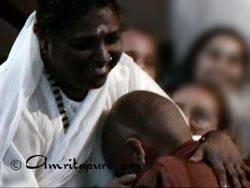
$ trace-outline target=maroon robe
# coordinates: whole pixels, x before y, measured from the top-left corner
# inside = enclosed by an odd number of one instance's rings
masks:
[[[134,187],[194,187],[219,187],[218,181],[215,176],[212,169],[204,162],[199,163],[195,163],[188,161],[188,160],[194,152],[198,145],[198,142],[191,141],[183,145],[177,153],[173,156],[168,156],[162,157],[156,160],[152,168],[144,172],[139,178]]]

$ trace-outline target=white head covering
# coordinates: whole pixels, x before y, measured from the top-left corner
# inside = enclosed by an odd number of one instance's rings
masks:
[[[3,157],[16,132],[19,123],[23,105],[26,104],[34,90],[41,76],[43,68],[43,64],[41,59],[38,40],[33,31],[33,27],[35,22],[35,11],[27,20],[24,26],[16,40],[12,48],[8,58],[6,62],[0,67],[0,134],[0,141],[1,145],[0,150],[0,161]]]
[[[1,162],[15,135],[17,129],[20,124],[21,115],[25,105],[27,105],[38,84],[42,80],[43,64],[40,52],[38,39],[33,31],[33,28],[36,21],[36,14],[35,12],[30,15],[15,42],[12,48],[9,56],[7,60],[0,68],[0,134],[0,141],[1,145],[0,150],[0,160]],[[103,111],[103,107],[106,102],[106,94],[108,85],[108,81],[102,88],[90,91],[84,101],[77,117],[71,123],[71,129],[69,129],[66,135],[59,135],[63,138],[56,140],[61,143],[55,143],[56,147],[48,160],[49,163],[58,164],[65,164],[70,159],[75,158],[80,161],[86,161],[90,154],[94,143],[92,139],[96,138],[93,135],[94,133],[96,122]],[[72,170],[49,170],[44,172],[41,176],[37,177],[40,185],[48,186],[51,185],[58,186],[62,185],[72,178],[75,172]],[[50,87],[48,81],[41,86],[48,91]],[[47,95],[47,100],[51,102],[55,101],[54,96]],[[95,105],[97,108],[90,108]]]

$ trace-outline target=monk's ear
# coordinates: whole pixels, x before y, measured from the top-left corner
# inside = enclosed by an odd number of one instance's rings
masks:
[[[127,139],[127,144],[130,145],[128,146],[132,148],[134,155],[134,157],[133,155],[135,161],[138,163],[145,165],[145,151],[142,144],[140,140],[136,138],[131,138]]]

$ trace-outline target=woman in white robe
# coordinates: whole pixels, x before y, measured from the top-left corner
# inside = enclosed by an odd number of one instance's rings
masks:
[[[123,54],[119,62],[109,75],[105,83],[101,88],[90,90],[85,98],[82,102],[76,102],[68,98],[62,93],[65,108],[70,121],[70,126],[65,134],[61,118],[52,89],[46,76],[43,71],[43,63],[40,56],[39,43],[37,38],[33,31],[36,20],[34,12],[29,18],[17,39],[12,49],[8,59],[1,68],[0,96],[2,97],[1,104],[1,128],[0,132],[2,145],[0,150],[1,158],[1,165],[0,186],[10,186],[33,187],[42,186],[46,187],[65,186],[88,186],[105,185],[112,177],[111,173],[106,169],[94,171],[63,169],[45,169],[44,166],[36,169],[30,169],[26,167],[26,162],[29,157],[36,155],[42,155],[47,157],[47,163],[59,164],[70,163],[69,160],[75,158],[78,163],[85,163],[91,154],[89,161],[97,160],[101,163],[105,163],[102,159],[99,144],[96,140],[98,139],[97,134],[106,111],[110,109],[113,103],[121,96],[131,91],[138,90],[146,90],[155,92],[166,97],[168,96],[159,88],[155,82],[134,63],[131,58]],[[35,157],[27,163],[28,166],[37,166],[45,161],[40,157]],[[20,160],[20,164],[12,162]],[[96,176],[96,173],[101,173],[101,175]],[[94,146],[98,148],[93,150]],[[20,169],[14,169],[20,166]]]

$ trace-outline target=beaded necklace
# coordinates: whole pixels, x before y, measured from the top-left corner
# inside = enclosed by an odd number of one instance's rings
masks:
[[[60,89],[57,85],[55,80],[52,77],[46,70],[45,72],[46,76],[49,82],[52,89],[55,100],[57,104],[58,109],[60,113],[61,119],[63,124],[65,135],[67,131],[67,130],[70,125],[69,119],[66,112],[64,105],[62,96],[60,90]]]

